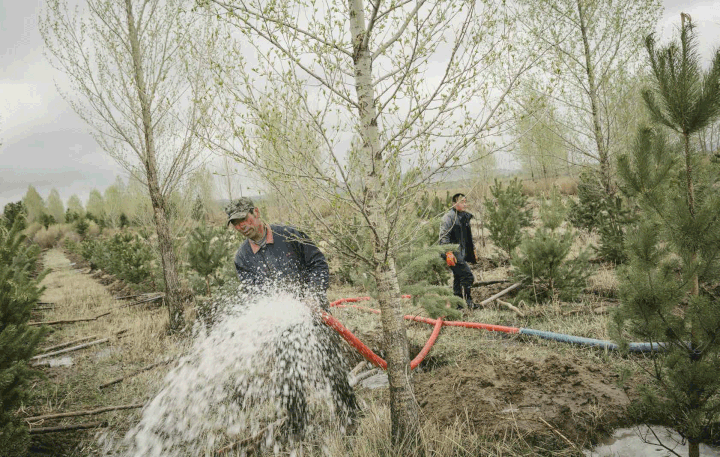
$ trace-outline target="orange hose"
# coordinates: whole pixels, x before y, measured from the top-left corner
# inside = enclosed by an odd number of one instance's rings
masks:
[[[322,318],[325,323],[339,333],[345,340],[359,351],[361,355],[374,365],[383,369],[387,369],[387,362],[376,354],[353,334],[352,332],[345,327],[335,318],[326,312],[322,312]]]
[[[436,321],[435,326],[432,333],[430,337],[423,348],[411,362],[409,367],[414,370],[424,359],[427,355],[434,344],[438,337],[443,324],[442,318],[438,318]]]

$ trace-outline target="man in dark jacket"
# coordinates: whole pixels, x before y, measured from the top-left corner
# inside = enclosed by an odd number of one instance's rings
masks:
[[[439,240],[439,245],[454,244],[460,245],[457,252],[448,251],[445,255],[446,264],[451,268],[454,277],[453,284],[453,291],[455,295],[464,299],[469,309],[474,309],[475,305],[472,300],[470,292],[474,281],[474,277],[467,262],[476,264],[475,253],[470,224],[473,215],[466,211],[467,203],[466,196],[460,192],[452,196],[453,206],[444,216],[441,222]]]
[[[242,198],[231,203],[227,209],[228,223],[245,236],[246,240],[237,251],[234,261],[237,274],[242,286],[260,289],[271,284],[276,287],[286,286],[295,288],[301,294],[301,298],[313,300],[320,308],[328,311],[326,292],[329,282],[329,270],[324,255],[312,242],[307,235],[293,227],[280,225],[269,225],[260,218],[259,210],[249,198]]]
[[[246,238],[236,253],[234,263],[242,288],[246,293],[262,292],[264,287],[287,287],[298,294],[299,298],[317,311],[322,310],[328,311],[327,290],[329,282],[329,268],[324,256],[306,234],[291,226],[269,225],[261,219],[259,210],[249,198],[241,198],[230,203],[226,209],[229,223]],[[305,426],[309,421],[305,391],[307,380],[302,376],[306,368],[298,366],[297,349],[294,332],[298,329],[291,326],[283,332],[275,345],[277,357],[276,364],[284,368],[276,371],[281,378],[272,380],[277,390],[275,394],[280,400],[280,406],[286,410],[291,434],[298,440],[303,437]],[[340,351],[339,336],[318,319],[313,324],[318,342],[326,351],[326,356],[320,361],[321,369],[329,379],[336,412],[341,418],[352,421],[358,408],[356,397],[348,382],[346,362]]]

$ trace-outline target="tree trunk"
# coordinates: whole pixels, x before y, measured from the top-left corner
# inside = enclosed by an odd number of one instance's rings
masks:
[[[372,59],[369,50],[370,38],[366,29],[363,0],[348,0],[349,25],[353,44],[353,61],[355,72],[355,85],[358,101],[359,132],[363,145],[362,161],[363,173],[367,178],[366,186],[367,216],[374,233],[374,243],[375,277],[380,293],[379,297],[387,363],[387,370],[390,383],[390,397],[392,428],[392,441],[394,446],[416,445],[419,441],[419,407],[415,401],[411,377],[407,339],[401,306],[397,274],[392,257],[388,255],[392,241],[387,237],[390,231],[381,195],[385,165],[379,146],[377,117],[372,78]]]
[[[176,268],[177,264],[166,214],[165,199],[160,189],[157,170],[151,107],[151,98],[148,93],[144,77],[139,38],[132,10],[131,0],[125,0],[127,16],[129,36],[133,62],[134,77],[141,109],[142,121],[142,131],[144,138],[144,153],[143,162],[147,177],[148,188],[153,209],[153,216],[156,227],[164,277],[166,298],[169,314],[169,325],[172,332],[177,331],[183,327],[184,323],[179,281]]]
[[[393,260],[389,259],[387,263],[380,265],[376,270],[375,275],[377,280],[379,296],[379,303],[383,328],[385,354],[388,367],[392,429],[391,433],[393,444],[409,452],[417,450],[420,444],[419,406],[414,397],[414,391],[411,383],[412,377],[406,330],[401,305],[396,269]]]
[[[597,84],[595,78],[595,72],[590,49],[589,40],[587,34],[587,29],[585,13],[582,3],[583,0],[576,0],[583,45],[588,83],[588,93],[591,104],[591,112],[593,120],[593,125],[600,169],[600,173],[603,186],[608,194],[612,194],[612,183],[609,156],[602,129],[599,108],[600,103],[597,92]]]

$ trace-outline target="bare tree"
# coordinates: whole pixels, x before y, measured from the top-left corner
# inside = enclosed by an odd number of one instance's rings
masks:
[[[309,215],[301,226],[312,231],[335,253],[347,256],[370,271],[378,290],[390,385],[393,444],[419,444],[419,408],[414,398],[395,258],[417,235],[416,198],[422,187],[445,170],[463,165],[478,139],[507,128],[508,115],[504,105],[506,96],[534,60],[513,48],[513,20],[503,2],[351,1],[342,4],[330,1],[235,1],[216,0],[219,13],[247,36],[242,54],[230,54],[235,66],[217,65],[225,94],[232,134],[211,139],[217,147],[256,170],[297,213]]]
[[[519,0],[525,9],[522,19],[529,34],[551,46],[553,50],[543,61],[544,79],[553,81],[555,90],[546,92],[558,109],[559,118],[567,129],[561,136],[571,150],[598,164],[603,185],[610,192],[612,188],[612,159],[618,148],[618,130],[625,131],[624,126],[616,123],[616,117],[625,107],[623,100],[638,90],[635,80],[637,70],[642,62],[642,40],[653,28],[659,17],[660,5],[659,0],[646,0],[630,2],[607,0]]]
[[[138,180],[145,184],[151,201],[163,270],[171,330],[176,331],[183,326],[181,295],[171,231],[168,221],[168,197],[198,163],[203,149],[195,134],[200,118],[205,115],[208,104],[206,64],[190,58],[190,51],[196,56],[207,55],[213,42],[207,35],[211,33],[202,16],[184,12],[188,3],[181,0],[88,0],[87,11],[71,10],[63,0],[50,0],[41,17],[40,29],[46,44],[47,54],[52,64],[66,74],[71,91],[61,93],[78,114],[92,128],[96,141],[119,163]],[[197,46],[207,46],[198,51]]]

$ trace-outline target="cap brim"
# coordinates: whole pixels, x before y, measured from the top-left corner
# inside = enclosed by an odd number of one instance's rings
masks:
[[[231,224],[233,220],[239,220],[241,221],[246,219],[248,215],[249,214],[244,212],[240,212],[238,213],[234,213],[228,216],[227,224]]]

